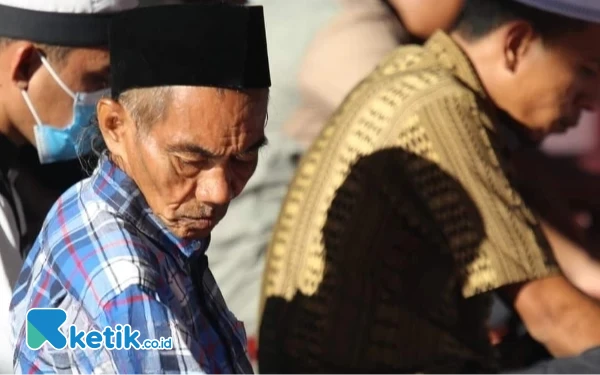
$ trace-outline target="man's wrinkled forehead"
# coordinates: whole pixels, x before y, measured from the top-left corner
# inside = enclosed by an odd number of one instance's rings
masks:
[[[264,133],[268,100],[268,89],[254,89],[240,90],[205,87],[175,87],[170,89],[172,94],[171,102],[164,122],[166,135],[175,141],[191,144],[197,144],[207,150],[204,146],[209,146],[208,151],[214,155],[225,154],[224,150],[218,148],[229,148],[241,151],[254,146],[259,147],[265,144]],[[193,151],[193,147],[186,148]]]
[[[214,133],[220,130],[235,129],[254,130],[250,132],[264,134],[269,89],[253,89],[241,90],[207,87],[185,86],[159,86],[150,88],[141,88],[128,90],[120,95],[118,100],[138,127],[143,133],[148,133],[151,129],[160,128],[155,134],[160,136],[164,141],[168,138],[174,140],[181,138],[189,143]]]
[[[195,86],[170,86],[171,100],[170,112],[180,114],[190,121],[200,120],[213,121],[223,121],[225,125],[233,125],[251,120],[265,121],[269,95],[269,89],[265,88],[257,89],[228,89],[217,87]]]

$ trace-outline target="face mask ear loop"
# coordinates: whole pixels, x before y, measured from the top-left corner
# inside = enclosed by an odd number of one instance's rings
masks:
[[[40,58],[42,63],[50,74],[61,88],[70,96],[75,100],[76,96],[74,92],[62,81],[58,75],[51,66],[47,60],[44,56],[40,54]]]
[[[42,123],[41,119],[38,114],[34,107],[28,94],[25,90],[21,90],[21,93],[24,99],[26,104],[29,109],[35,120],[37,125],[41,125]]]

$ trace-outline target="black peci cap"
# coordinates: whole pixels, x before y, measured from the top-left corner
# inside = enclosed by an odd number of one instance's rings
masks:
[[[190,4],[140,8],[124,12],[114,17],[110,23],[109,44],[111,56],[112,96],[116,99],[122,92],[135,88],[183,85],[241,89],[271,87],[263,9],[258,6],[241,6],[222,3],[214,4]]]

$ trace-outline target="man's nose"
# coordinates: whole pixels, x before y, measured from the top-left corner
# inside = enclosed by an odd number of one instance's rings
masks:
[[[234,198],[232,187],[231,178],[226,168],[221,166],[217,166],[209,170],[204,172],[198,183],[196,191],[196,198],[201,202],[217,205],[222,205],[227,204]]]

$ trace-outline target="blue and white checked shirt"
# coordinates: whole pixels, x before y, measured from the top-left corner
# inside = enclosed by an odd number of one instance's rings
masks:
[[[228,309],[208,267],[205,253],[209,240],[183,241],[173,236],[151,211],[136,184],[104,155],[92,177],[77,184],[61,196],[50,212],[21,272],[11,303],[12,340],[15,345],[14,364],[16,373],[200,373],[246,373],[253,372],[247,356],[246,338],[243,326]],[[55,349],[47,343],[36,351],[26,346],[25,319],[28,308],[62,307],[67,313],[67,320],[61,327],[65,337],[71,324],[84,331],[94,330],[103,331],[104,327],[127,323],[140,332],[139,341],[172,337],[172,350],[159,350]]]

